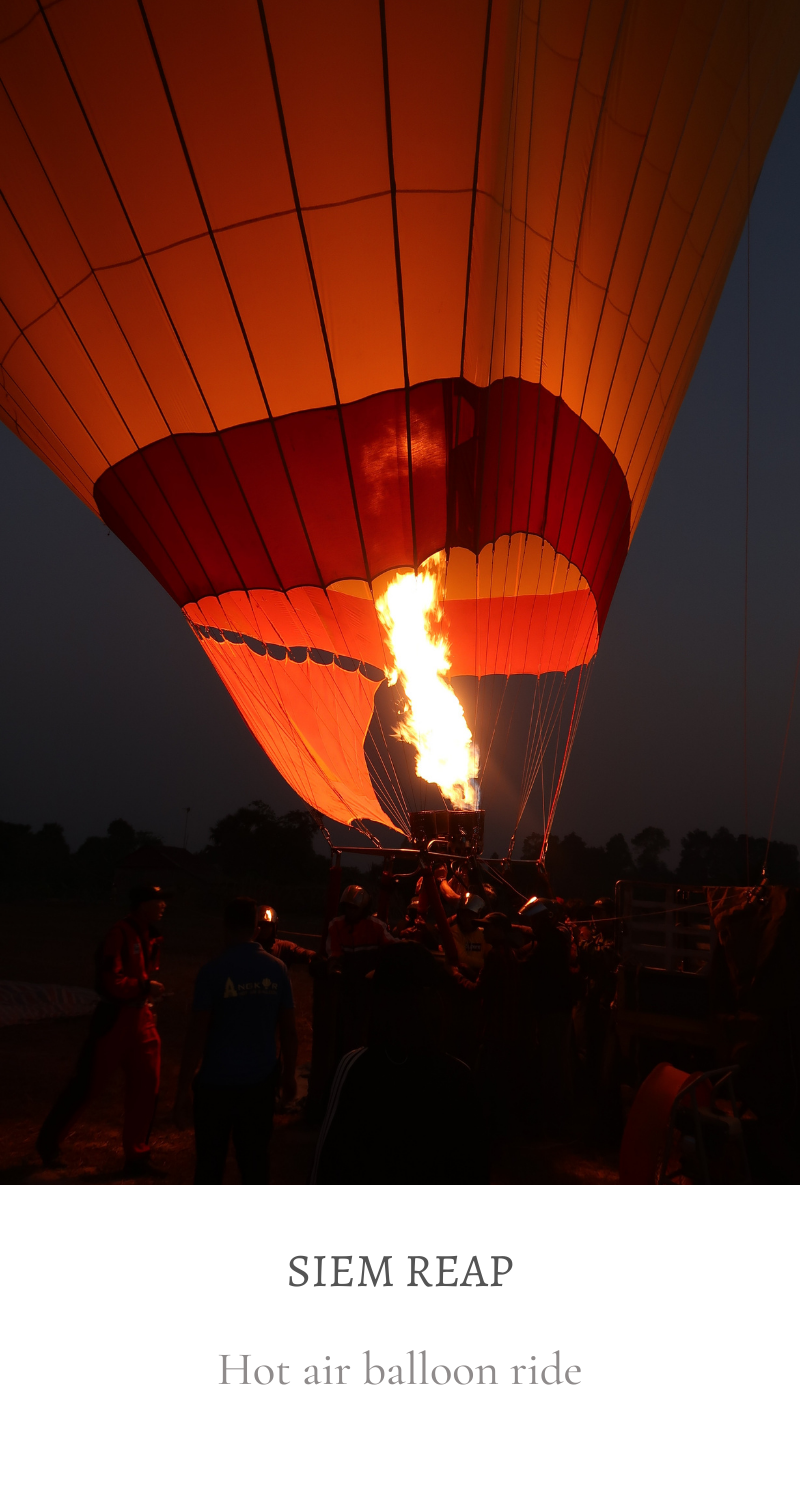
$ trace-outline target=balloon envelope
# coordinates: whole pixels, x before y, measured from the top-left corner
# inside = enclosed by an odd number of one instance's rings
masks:
[[[340,820],[398,821],[376,797],[363,746],[389,656],[373,602],[393,573],[447,553],[445,620],[455,675],[563,674],[593,658],[628,546],[716,305],[765,155],[800,63],[800,8],[791,0],[629,1],[543,0],[538,7],[473,0],[139,0],[67,0],[45,7],[21,0],[5,7],[0,38],[0,265],[1,415],[144,562],[179,604],[257,738],[291,785],[320,811]]]

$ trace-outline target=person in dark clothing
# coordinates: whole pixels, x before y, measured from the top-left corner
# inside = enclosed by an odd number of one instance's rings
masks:
[[[520,918],[531,926],[531,944],[520,951],[520,992],[522,1029],[526,1039],[521,1052],[529,1052],[534,1080],[535,1122],[547,1132],[564,1130],[570,1126],[572,1106],[572,1081],[571,1046],[573,998],[572,941],[570,930],[558,920],[560,912],[554,904],[534,898],[520,910]],[[529,1046],[535,1034],[535,1047]]]
[[[370,1043],[344,1056],[333,1081],[327,1114],[320,1134],[312,1182],[318,1183],[355,1184],[454,1184],[488,1182],[488,1154],[477,1092],[470,1068],[441,1049],[438,1003],[439,970],[431,954],[418,944],[400,941],[379,952],[371,984]]]
[[[90,1032],[73,1073],[42,1126],[35,1144],[45,1166],[59,1167],[59,1143],[86,1102],[102,1092],[113,1075],[121,1067],[125,1078],[123,1141],[125,1175],[153,1175],[149,1139],[159,1091],[161,1044],[151,1000],[163,992],[163,985],[156,979],[162,938],[157,929],[166,909],[166,896],[159,886],[142,886],[131,891],[131,916],[114,924],[97,953],[96,987],[101,998],[91,1020]]]
[[[250,898],[236,898],[225,912],[226,946],[220,957],[205,965],[198,975],[176,1097],[174,1118],[179,1127],[188,1124],[190,1090],[194,1093],[193,1109],[196,1149],[195,1184],[222,1183],[231,1135],[242,1182],[250,1185],[269,1182],[269,1148],[279,1075],[275,1033],[280,1037],[283,1076],[281,1091],[284,1102],[294,1099],[297,1041],[291,985],[285,964],[264,950],[255,939],[257,908]]]
[[[310,965],[316,956],[314,950],[307,949],[288,940],[278,938],[279,922],[278,915],[274,908],[267,906],[259,906],[257,920],[256,939],[265,951],[278,958],[287,965]]]
[[[352,885],[345,888],[341,898],[341,913],[329,923],[325,947],[329,975],[334,982],[331,992],[334,996],[335,1063],[347,1052],[364,1043],[367,1031],[367,1000],[366,976],[373,969],[377,955],[381,948],[395,941],[386,923],[371,912],[372,902],[369,893],[362,887]]]
[[[513,945],[514,934],[511,922],[505,912],[490,912],[484,921],[483,932],[488,947],[477,981],[453,974],[460,990],[473,991],[477,1002],[477,1047],[476,1078],[489,1125],[494,1136],[504,1134],[510,1122],[510,1106],[517,1089],[517,1062],[516,1049],[518,1025],[519,965]]]

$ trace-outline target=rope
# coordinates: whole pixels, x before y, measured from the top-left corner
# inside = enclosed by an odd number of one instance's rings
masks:
[[[751,224],[750,201],[751,167],[751,97],[750,30],[751,13],[750,0],[747,0],[747,61],[746,84],[747,116],[746,177],[747,210],[746,229],[746,409],[745,476],[744,559],[743,656],[743,767],[744,825],[746,878],[749,882],[749,863],[748,730],[748,627],[750,460],[751,332]]]

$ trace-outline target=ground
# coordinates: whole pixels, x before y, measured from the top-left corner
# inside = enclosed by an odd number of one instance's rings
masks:
[[[88,1018],[66,1018],[0,1028],[0,1183],[103,1183],[123,1181],[120,1132],[122,1112],[122,1080],[86,1109],[63,1144],[64,1169],[43,1170],[33,1146],[39,1127],[69,1073],[88,1030]],[[171,1121],[182,1044],[195,976],[200,966],[220,949],[222,937],[219,913],[176,902],[167,915],[160,976],[167,992],[157,1007],[162,1043],[161,1093],[152,1135],[153,1151],[168,1183],[191,1183],[194,1158],[192,1131],[177,1131]],[[107,928],[122,912],[117,902],[15,902],[0,907],[0,979],[93,987],[95,951]],[[614,1158],[589,1154],[560,1143],[511,1139],[495,1152],[491,1180],[500,1183],[595,1183],[616,1181]],[[311,983],[307,971],[293,966],[292,973],[299,1036],[298,1101],[289,1114],[276,1116],[272,1155],[272,1180],[277,1183],[304,1183],[309,1181],[317,1133],[305,1127],[302,1107],[311,1055]],[[291,912],[284,920],[285,930],[308,931],[310,924]],[[238,1174],[231,1155],[225,1181],[237,1184]]]

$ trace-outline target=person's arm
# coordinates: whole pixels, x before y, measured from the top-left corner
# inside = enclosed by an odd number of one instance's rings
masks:
[[[296,1078],[296,1069],[298,1046],[294,1009],[289,1006],[279,1011],[278,1024],[278,1031],[281,1053],[282,1066],[280,1095],[282,1104],[289,1104],[296,1096],[297,1091]]]
[[[275,956],[280,958],[286,965],[297,964],[309,965],[316,955],[313,950],[306,949],[288,940],[281,940],[275,945],[276,951]]]
[[[212,1012],[208,1011],[192,1011],[190,1015],[183,1049],[176,1095],[173,1111],[173,1121],[179,1129],[188,1128],[192,1118],[192,1100],[191,1093],[192,1083],[203,1055]]]

